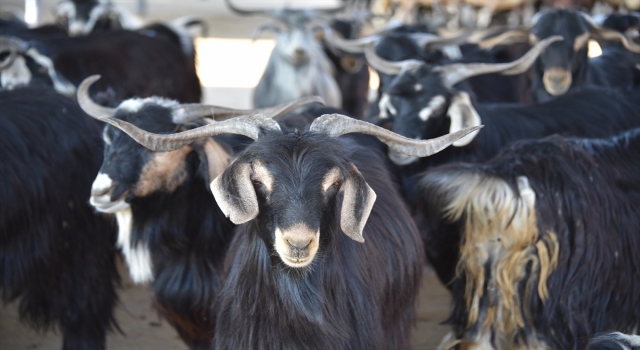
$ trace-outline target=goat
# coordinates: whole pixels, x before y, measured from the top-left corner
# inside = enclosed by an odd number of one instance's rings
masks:
[[[545,48],[561,38],[551,37],[540,42],[521,58],[510,63],[498,64],[454,64],[431,67],[416,61],[389,62],[377,56],[371,44],[366,51],[368,62],[377,69],[397,76],[385,92],[390,96],[389,104],[391,112],[389,116],[393,131],[408,138],[423,139],[439,136],[466,126],[485,124],[487,129],[476,139],[473,133],[454,143],[452,147],[432,157],[420,160],[415,157],[407,157],[390,150],[389,158],[398,166],[406,197],[414,203],[419,195],[415,190],[416,174],[435,166],[454,161],[474,162],[488,160],[507,144],[520,139],[545,137],[555,133],[588,137],[606,137],[640,125],[637,99],[612,89],[591,87],[578,90],[545,103],[539,103],[527,106],[515,104],[482,104],[475,101],[471,90],[465,83],[469,77],[490,73],[513,75],[526,71]]]
[[[193,349],[207,349],[211,347],[211,335],[214,325],[209,313],[212,308],[215,294],[221,283],[222,261],[233,235],[233,226],[220,210],[208,188],[208,184],[227,167],[233,152],[228,140],[209,138],[183,147],[172,152],[152,152],[141,146],[115,127],[107,125],[104,130],[105,154],[103,163],[92,187],[90,203],[100,212],[115,215],[119,227],[118,243],[127,261],[132,279],[136,283],[152,282],[155,308],[177,331],[186,344]],[[193,113],[202,110],[220,119],[239,114],[256,112],[229,110],[216,107],[180,105],[176,102],[160,98],[129,99],[115,109],[104,109],[113,117],[159,133],[170,133],[192,127]],[[279,115],[316,99],[308,99],[277,107],[271,115]],[[86,89],[79,89],[78,94],[87,100],[88,84]]]
[[[453,292],[454,308],[449,321],[453,325],[455,342],[462,348],[507,349],[523,347],[565,349],[584,349],[590,335],[613,329],[630,332],[640,327],[640,281],[630,277],[637,273],[640,260],[636,252],[640,245],[640,220],[637,215],[640,205],[639,164],[635,161],[640,155],[640,129],[633,129],[615,137],[599,139],[564,138],[557,135],[540,140],[522,141],[507,147],[491,161],[480,164],[452,164],[431,170],[423,176],[420,185],[425,210],[433,215],[427,241],[446,246],[457,240],[457,274],[449,281]]]
[[[433,34],[421,32],[424,28],[411,26],[401,26],[384,32],[367,37],[354,40],[344,40],[332,34],[328,28],[324,31],[330,33],[325,36],[329,45],[349,54],[363,54],[367,45],[375,42],[374,50],[377,56],[389,61],[396,62],[414,60],[416,64],[423,62],[430,65],[437,64],[466,63],[473,62],[496,63],[511,61],[511,56],[522,48],[517,47],[506,50],[502,48],[494,49],[490,51],[480,50],[476,44],[464,44],[471,32],[466,32],[455,38],[441,38]],[[488,74],[469,78],[470,87],[479,102],[526,102],[525,95],[522,91],[522,77],[513,77],[496,74]],[[396,74],[386,74],[386,70],[377,70],[380,80],[377,102],[370,106],[367,119],[373,122],[381,123],[396,111],[390,103],[390,96],[385,92],[395,78]],[[485,89],[488,85],[496,87],[492,89]]]
[[[259,26],[254,33],[254,39],[262,30],[269,29],[276,31],[276,45],[269,59],[267,67],[254,92],[253,102],[255,108],[261,108],[274,106],[295,100],[305,96],[319,95],[329,106],[342,107],[342,97],[334,76],[335,68],[324,52],[320,43],[315,40],[313,29],[316,25],[312,20],[321,14],[332,12],[328,10],[321,11],[281,9],[273,11],[260,10],[254,11],[243,10],[236,7],[229,0],[225,0],[229,8],[234,12],[240,15],[266,15],[275,19]]]
[[[26,41],[15,38],[4,38],[2,42],[6,43],[0,50],[11,52],[2,74],[3,80],[7,71],[11,73],[8,82],[3,81],[3,86],[12,86],[28,84],[39,75],[40,67],[47,71],[57,90],[67,95],[75,93],[75,88],[83,79],[92,74],[103,73],[107,78],[98,85],[93,95],[104,105],[116,106],[125,99],[136,97],[162,96],[182,102],[199,102],[201,97],[201,89],[195,66],[195,53],[190,39],[187,34],[178,30],[176,26],[157,24],[143,28],[140,32],[122,30],[96,33],[89,36],[73,37],[57,36],[43,36],[33,40]]]
[[[134,30],[139,29],[142,25],[143,21],[135,16],[124,8],[115,4],[110,0],[65,0],[57,5],[55,17],[61,27],[66,29],[70,36],[87,35],[94,32],[116,30],[121,29]]]
[[[488,39],[480,43],[481,47],[492,47],[500,44],[516,42],[528,42],[533,45],[550,36],[561,34],[565,41],[552,43],[535,63],[532,90],[534,100],[540,102],[547,101],[570,90],[590,84],[601,86],[614,87],[624,90],[632,88],[634,84],[633,78],[635,73],[637,58],[633,53],[640,53],[640,46],[633,42],[617,31],[600,27],[587,16],[578,12],[570,10],[553,10],[542,13],[536,23],[531,28],[525,27],[504,33],[496,37]],[[588,42],[592,38],[602,42],[619,42],[628,50],[618,47],[604,47],[603,57],[588,59]]]
[[[418,233],[385,167],[382,155],[360,146],[355,138],[334,139],[340,135],[357,132],[372,135],[399,151],[427,157],[479,127],[467,129],[435,140],[419,141],[409,140],[368,123],[337,114],[325,115],[315,119],[307,132],[283,130],[280,124],[266,115],[242,116],[171,135],[152,134],[111,116],[83,94],[78,100],[87,113],[122,130],[144,146],[156,151],[170,151],[179,149],[197,139],[222,134],[240,134],[256,140],[239,154],[226,170],[211,182],[211,190],[221,210],[233,222],[239,225],[225,259],[225,278],[215,302],[213,344],[216,349],[281,348],[354,349],[406,349],[415,315],[414,303],[421,275],[423,257]]]
[[[109,222],[97,216],[86,201],[91,189],[91,183],[98,171],[102,152],[99,136],[101,126],[86,117],[75,102],[49,88],[31,87],[9,91],[0,91],[0,146],[2,157],[0,164],[0,209],[0,292],[5,303],[20,299],[19,311],[20,319],[37,329],[46,330],[57,324],[63,336],[63,349],[105,349],[106,331],[117,327],[113,312],[117,297],[115,287],[120,283],[115,263],[115,230]]]

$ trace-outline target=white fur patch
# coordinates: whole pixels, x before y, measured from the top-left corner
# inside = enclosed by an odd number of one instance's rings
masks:
[[[432,114],[436,111],[440,109],[445,104],[446,100],[442,95],[437,95],[431,99],[428,105],[419,112],[419,118],[424,121],[427,121]]]
[[[118,200],[114,202],[111,199],[111,189],[113,185],[113,181],[107,174],[99,173],[94,181],[92,185],[91,196],[89,202],[97,210],[104,213],[116,213],[125,209],[129,208],[129,204],[123,199]]]
[[[130,270],[130,276],[135,283],[145,283],[153,281],[152,265],[151,256],[147,246],[144,242],[139,242],[133,247],[131,243],[132,218],[132,210],[129,208],[116,213],[116,217],[119,229],[117,244],[121,249],[124,255]]]
[[[153,97],[143,98],[133,98],[123,101],[117,108],[118,110],[122,110],[133,113],[137,113],[145,104],[155,104],[167,108],[173,108],[179,106],[178,102],[168,99],[160,97],[154,96]]]
[[[25,53],[30,57],[37,63],[42,66],[46,68],[48,74],[53,83],[55,90],[62,94],[69,96],[75,97],[76,87],[72,84],[65,78],[58,74],[55,68],[52,60],[48,57],[42,54],[35,48],[31,48]]]
[[[19,55],[14,59],[14,61],[11,65],[0,72],[0,83],[3,89],[9,90],[13,89],[18,86],[24,85],[28,85],[30,83],[32,76],[31,72],[27,66],[25,58]]]
[[[112,140],[109,137],[107,133],[107,129],[105,128],[103,131],[102,138],[103,136],[103,140],[107,146],[112,144]]]
[[[112,179],[106,174],[104,173],[98,173],[98,174],[94,181],[92,185],[92,193],[100,193],[110,189],[113,183]]]
[[[392,105],[390,95],[386,93],[383,93],[379,102],[379,118],[382,119],[387,119],[389,116],[389,114],[394,115],[398,114],[397,113],[397,109]]]
[[[481,125],[481,119],[474,107],[467,92],[460,92],[453,98],[447,114],[451,120],[449,133],[452,133],[463,129],[469,127],[477,126]],[[476,137],[480,130],[476,130],[454,142],[452,145],[456,147],[462,147],[467,145]]]

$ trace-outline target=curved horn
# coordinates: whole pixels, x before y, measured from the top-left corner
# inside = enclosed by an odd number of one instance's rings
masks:
[[[8,50],[10,53],[8,58],[4,62],[0,62],[0,71],[12,65],[17,56],[18,52],[25,52],[28,48],[28,44],[20,39],[13,37],[8,37],[0,36],[0,50],[4,51]]]
[[[429,47],[440,48],[451,45],[458,45],[466,43],[473,33],[473,28],[466,28],[461,34],[454,37],[448,38],[444,38],[437,35],[432,34],[428,33],[415,33],[410,35],[418,44],[420,46],[425,48]]]
[[[270,16],[273,14],[273,11],[267,10],[247,10],[241,9],[237,7],[231,3],[231,0],[225,0],[225,2],[230,10],[238,15],[247,16],[257,15]]]
[[[338,137],[345,134],[352,133],[360,133],[374,136],[387,145],[393,150],[399,153],[417,157],[425,157],[437,153],[450,145],[454,142],[470,133],[483,127],[482,125],[468,128],[433,139],[429,140],[420,140],[410,139],[383,128],[370,123],[358,120],[339,114],[327,114],[320,117],[313,122],[310,127],[310,131],[327,134],[332,137]]]
[[[606,41],[617,41],[621,42],[624,47],[628,50],[635,53],[640,53],[640,46],[623,35],[623,34],[616,31],[600,27],[589,17],[585,15],[583,17],[587,23],[590,28],[591,33],[596,39]]]
[[[12,65],[15,60],[17,56],[17,50],[13,49],[9,49],[9,55],[7,58],[4,62],[0,62],[0,71]],[[0,52],[2,52],[4,48],[0,47]]]
[[[83,80],[83,81],[79,86],[77,90],[77,97],[78,103],[85,113],[96,119],[104,120],[103,119],[111,117],[115,111],[115,109],[104,107],[97,104],[93,101],[89,95],[89,89],[92,84],[102,77],[99,75],[93,75]]]
[[[388,61],[378,56],[375,51],[375,41],[367,45],[365,49],[365,56],[370,66],[380,72],[389,75],[397,75],[404,71],[424,64],[425,63],[419,60],[412,59],[396,62]]]
[[[340,36],[336,35],[329,25],[323,24],[325,25],[320,26],[324,32],[324,38],[328,45],[332,47],[348,53],[353,53],[360,54],[364,52],[367,45],[378,40],[380,36],[376,34],[369,36],[357,39],[346,39]]]
[[[121,130],[145,147],[154,151],[170,151],[179,149],[197,139],[223,134],[236,134],[246,136],[255,140],[266,130],[280,130],[278,123],[271,118],[263,115],[249,116],[241,116],[220,122],[216,122],[200,127],[170,135],[150,133],[122,120],[111,117],[113,110],[95,104],[88,95],[88,90],[92,83],[99,79],[100,75],[95,75],[83,80],[78,89],[78,102],[83,110],[92,117],[108,123]]]
[[[252,33],[252,40],[254,41],[259,38],[259,37],[263,31],[267,30],[271,30],[275,32],[286,30],[286,25],[276,20],[272,20],[265,22],[261,23],[256,27]]]
[[[194,120],[206,117],[213,117],[214,120],[221,121],[244,115],[252,115],[261,114],[271,118],[275,118],[279,116],[290,112],[310,103],[319,103],[324,105],[324,101],[321,97],[315,96],[306,97],[284,104],[268,108],[249,110],[235,109],[223,107],[198,104],[187,104],[179,106],[173,109],[172,120],[175,124],[185,124]]]
[[[534,63],[537,58],[548,46],[554,42],[563,40],[563,37],[558,35],[550,37],[538,43],[519,59],[509,63],[491,64],[485,63],[463,64],[453,64],[434,68],[434,71],[439,71],[441,74],[443,85],[450,88],[460,82],[472,77],[485,74],[496,73],[504,75],[514,75],[519,74],[525,71]]]
[[[478,44],[479,47],[485,49],[489,49],[494,47],[498,45],[508,45],[516,43],[524,43],[528,42],[529,38],[530,27],[523,27],[508,31],[497,36],[480,41]]]

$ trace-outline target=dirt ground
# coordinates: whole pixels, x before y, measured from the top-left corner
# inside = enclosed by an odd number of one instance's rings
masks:
[[[165,321],[161,319],[151,307],[151,294],[148,286],[135,285],[129,281],[125,281],[119,293],[120,301],[116,309],[116,317],[124,334],[113,332],[108,335],[107,344],[108,349],[129,350],[154,350],[163,349],[170,350],[187,349],[173,328]],[[423,282],[419,298],[419,321],[413,337],[414,349],[435,349],[449,329],[439,324],[448,316],[450,301],[449,293],[439,282],[432,270],[427,269],[424,275]],[[0,306],[0,350],[56,350],[61,348],[62,340],[60,335],[53,332],[39,334],[18,321],[17,303]],[[127,277],[127,271],[121,268],[121,274]]]

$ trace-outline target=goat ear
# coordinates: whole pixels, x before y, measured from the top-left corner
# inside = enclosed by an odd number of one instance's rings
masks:
[[[373,206],[376,199],[376,194],[367,183],[364,178],[352,163],[349,169],[349,174],[344,183],[341,191],[343,192],[343,200],[341,210],[341,218],[340,223],[342,231],[349,237],[355,241],[363,243],[364,239],[362,233]]]
[[[252,169],[250,164],[246,162],[232,162],[229,167],[212,181],[210,187],[214,197],[222,212],[235,224],[242,224],[255,218],[259,212],[259,208],[256,193],[251,180]]]
[[[465,128],[479,126],[482,124],[481,119],[471,102],[469,95],[465,92],[458,92],[453,98],[447,113],[450,119],[450,128],[449,133],[456,132]],[[479,131],[480,130],[473,132],[462,138],[454,142],[452,146],[460,147],[468,145],[475,138]]]
[[[134,187],[134,194],[139,197],[143,197],[151,194],[157,191],[163,191],[169,193],[174,191],[188,179],[189,175],[187,170],[186,159],[189,153],[193,151],[192,147],[188,145],[177,150],[166,152],[153,152],[144,166]]]
[[[212,138],[208,138],[203,141],[197,141],[191,144],[198,155],[201,163],[201,173],[206,182],[209,183],[220,175],[229,165],[231,156],[228,151]]]

